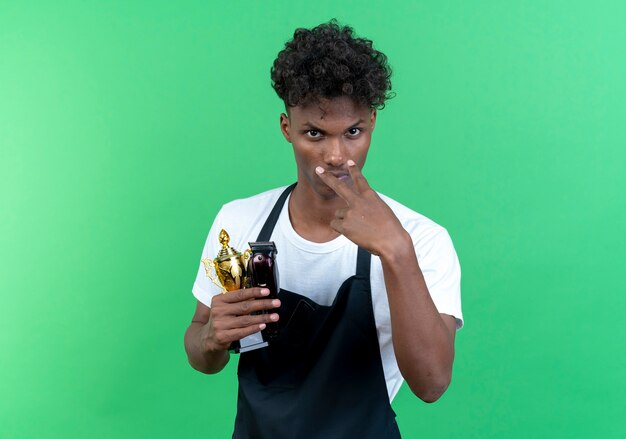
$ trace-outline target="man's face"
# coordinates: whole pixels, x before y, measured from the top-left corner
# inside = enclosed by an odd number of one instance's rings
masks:
[[[288,142],[292,143],[298,171],[298,183],[305,185],[316,194],[325,199],[336,198],[335,192],[323,182],[315,172],[316,167],[320,166],[340,179],[345,179],[348,184],[352,184],[347,167],[347,160],[352,159],[361,169],[365,162],[376,120],[376,110],[357,103],[347,97],[343,96],[331,99],[324,99],[319,102],[289,108],[289,116],[281,114],[280,123],[282,132]]]

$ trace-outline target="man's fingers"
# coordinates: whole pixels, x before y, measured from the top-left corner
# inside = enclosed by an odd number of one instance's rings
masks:
[[[216,340],[219,344],[229,346],[232,342],[240,340],[245,337],[261,331],[266,328],[266,324],[256,324],[247,327],[229,330],[222,331]]]
[[[262,330],[270,323],[276,322],[280,319],[278,313],[262,314],[241,316],[224,319],[220,322],[217,328],[216,336],[218,343],[226,345]]]
[[[272,310],[280,307],[280,299],[268,299],[262,300],[256,299],[258,300],[250,300],[227,305],[229,314],[241,316],[250,314],[255,312],[267,310]]]
[[[366,190],[371,189],[367,181],[363,175],[361,171],[353,160],[348,160],[347,163],[350,176],[358,192],[360,193]]]
[[[232,316],[242,316],[247,315],[261,311],[268,311],[277,310],[280,306],[282,302],[278,299],[256,299],[250,298],[246,300],[231,302],[225,301],[233,299],[225,297],[229,295],[244,297],[248,296],[239,292],[242,291],[248,293],[248,289],[244,290],[239,290],[214,297],[212,309],[212,314],[216,317],[222,318]],[[219,299],[219,303],[215,302]]]
[[[353,190],[343,181],[342,181],[330,173],[325,171],[322,167],[319,166],[316,168],[316,172],[321,179],[343,199],[349,204],[351,199],[353,198],[355,194]]]
[[[247,315],[231,317],[221,319],[219,322],[214,322],[214,329],[222,331],[230,331],[230,330],[246,328],[251,326],[277,322],[280,318],[278,313],[268,313],[266,314]]]
[[[216,297],[220,297],[218,299],[225,303],[233,303],[245,301],[252,299],[260,298],[265,297],[270,293],[269,289],[263,288],[253,287],[255,288],[249,288],[232,291]]]

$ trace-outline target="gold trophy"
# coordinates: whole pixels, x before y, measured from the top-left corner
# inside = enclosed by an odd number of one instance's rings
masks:
[[[206,258],[202,260],[207,275],[224,293],[250,287],[264,287],[270,290],[269,298],[277,297],[279,290],[278,268],[274,261],[277,251],[273,242],[249,242],[251,248],[242,253],[229,246],[230,238],[227,232],[222,228],[218,238],[222,247],[215,259]],[[253,334],[231,344],[230,349],[237,353],[241,353],[268,346],[268,342],[276,338],[279,332],[277,323],[269,323],[263,331]],[[211,272],[215,270],[215,275]]]
[[[207,275],[224,293],[248,287],[248,279],[246,275],[246,270],[247,262],[251,254],[251,250],[246,250],[243,254],[229,246],[230,236],[223,228],[218,238],[222,247],[216,258],[212,260],[208,257],[202,260]],[[214,269],[217,276],[214,276],[211,269]]]

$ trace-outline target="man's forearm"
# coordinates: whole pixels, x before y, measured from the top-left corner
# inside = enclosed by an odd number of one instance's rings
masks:
[[[200,322],[192,322],[185,333],[184,341],[189,363],[194,369],[207,374],[213,374],[221,371],[229,361],[229,355],[228,350],[212,352],[208,352],[204,349],[202,339],[202,329],[204,324]]]
[[[395,354],[401,372],[414,394],[427,402],[434,402],[445,391],[450,382],[454,352],[454,337],[433,303],[419,266],[409,234],[402,238],[399,245],[394,247],[393,252],[380,254],[389,301],[392,329],[392,337]]]

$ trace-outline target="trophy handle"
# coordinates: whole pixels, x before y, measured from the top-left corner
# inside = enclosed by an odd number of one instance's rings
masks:
[[[207,277],[211,279],[212,282],[222,290],[222,294],[227,293],[226,289],[222,286],[218,279],[216,277],[217,273],[216,271],[215,276],[211,271],[211,269],[215,270],[215,267],[211,258],[207,256],[207,258],[201,260],[205,268],[206,273]]]
[[[243,283],[242,281],[243,288],[249,288],[253,285],[250,284],[250,273],[247,273],[248,263],[253,253],[251,249],[246,249],[243,254],[242,258],[244,266],[244,273],[246,273],[244,276]]]
[[[247,265],[248,261],[252,254],[252,250],[251,249],[247,249],[244,251],[243,258],[244,266],[247,267]]]

